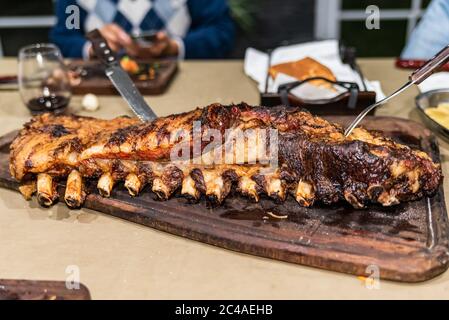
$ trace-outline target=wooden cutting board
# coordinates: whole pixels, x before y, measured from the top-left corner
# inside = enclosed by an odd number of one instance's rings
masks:
[[[117,95],[119,94],[111,82],[106,76],[102,74],[100,62],[94,61],[73,60],[68,67],[73,70],[78,67],[91,68],[95,70],[92,76],[81,77],[81,82],[77,85],[72,86],[72,90],[73,94],[83,94],[92,93],[98,95]],[[151,80],[146,80],[132,79],[141,94],[146,95],[156,95],[164,93],[178,71],[178,65],[177,61],[171,60],[157,62],[159,66],[155,78]]]
[[[188,204],[185,199],[177,197],[165,202],[156,201],[154,195],[146,188],[138,198],[131,198],[122,185],[116,186],[110,199],[100,197],[95,189],[95,182],[91,181],[87,186],[92,193],[86,198],[85,207],[103,212],[110,215],[201,242],[244,253],[356,275],[369,276],[371,271],[367,267],[375,264],[379,269],[381,278],[409,282],[425,281],[443,272],[449,267],[449,227],[442,186],[434,197],[387,208],[374,206],[364,210],[355,210],[344,204],[333,206],[315,206],[311,208],[302,208],[290,197],[282,206],[264,198],[258,203],[252,203],[239,195],[231,195],[219,208],[209,208],[203,200],[198,204]],[[439,161],[439,153],[436,140],[429,130],[415,122],[395,118],[369,117],[363,124],[370,129],[381,130],[399,142],[422,149],[432,156],[435,161]],[[0,139],[0,186],[17,190],[18,184],[10,176],[8,169],[8,147],[14,135],[10,134]],[[333,117],[334,122],[347,123],[350,117]],[[62,184],[59,189],[62,195],[64,188]]]
[[[0,300],[90,300],[91,298],[89,290],[83,284],[79,284],[79,287],[71,289],[67,288],[66,283],[61,281],[42,281],[20,280],[6,280],[0,279]]]

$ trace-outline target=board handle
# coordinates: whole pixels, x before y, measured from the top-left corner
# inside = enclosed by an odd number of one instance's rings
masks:
[[[449,45],[440,51],[432,58],[426,62],[423,66],[413,72],[410,76],[410,80],[412,83],[419,84],[429,77],[431,75],[441,66],[446,63],[449,59]]]

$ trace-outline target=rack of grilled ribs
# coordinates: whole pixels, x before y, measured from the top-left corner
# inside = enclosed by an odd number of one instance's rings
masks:
[[[274,108],[254,107],[242,104],[226,106],[215,104],[189,112],[161,118],[151,122],[141,123],[136,119],[124,117],[108,120],[101,120],[87,117],[44,114],[35,117],[25,125],[11,145],[10,156],[10,172],[21,184],[20,191],[28,199],[36,192],[40,205],[51,206],[58,197],[56,186],[58,181],[66,179],[65,201],[69,207],[81,207],[86,195],[84,185],[85,179],[98,179],[97,187],[102,196],[109,197],[115,184],[123,181],[131,196],[137,196],[147,184],[160,200],[167,200],[175,193],[183,195],[193,202],[204,196],[213,205],[219,205],[233,190],[255,201],[263,195],[282,202],[291,194],[301,206],[310,206],[315,202],[330,204],[346,201],[356,208],[362,208],[370,204],[388,206],[434,194],[442,180],[441,168],[425,153],[394,142],[378,133],[356,128],[349,137],[345,138],[341,127],[298,108],[278,107]],[[228,130],[275,129],[277,133],[277,152],[278,162],[276,168],[265,161],[252,161],[251,156],[246,156],[244,160],[218,163],[210,160],[210,154],[217,151],[217,146],[229,143],[226,139],[217,141],[203,138],[213,129],[222,133]],[[199,144],[201,155],[195,159],[194,151],[188,160],[173,161],[171,154],[181,141],[190,151],[196,148],[193,135],[185,139],[173,138],[173,133],[181,129],[193,134],[195,121],[200,121],[199,133],[202,138]],[[230,151],[236,153],[243,151],[252,154],[260,147],[245,140]],[[265,160],[275,156],[269,151],[265,155]]]

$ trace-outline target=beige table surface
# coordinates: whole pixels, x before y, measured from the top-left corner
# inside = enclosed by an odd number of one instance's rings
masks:
[[[55,280],[66,280],[68,266],[78,266],[80,273],[80,280],[88,286],[94,299],[185,299],[244,298],[265,299],[362,298],[366,299],[381,298],[449,298],[449,272],[427,282],[418,284],[404,284],[382,281],[378,290],[370,290],[356,277],[237,253],[175,236],[88,210],[69,211],[63,203],[49,209],[40,209],[35,201],[27,202],[16,192],[0,189],[0,278]],[[187,110],[214,102],[227,103],[245,101],[252,104],[258,104],[258,95],[255,84],[243,74],[241,61],[221,62],[185,62],[181,64],[180,72],[167,94],[147,99],[160,116]],[[0,135],[18,128],[30,117],[17,92],[13,91],[0,91]],[[395,70],[392,59],[361,60],[362,69],[368,78],[381,80],[385,92],[391,92],[406,80],[408,72]],[[100,97],[101,109],[94,113],[80,112],[80,97],[75,97],[71,103],[73,111],[80,114],[108,118],[130,113],[124,101],[116,97]],[[418,92],[414,87],[380,110],[378,114],[398,116],[420,121],[414,109],[414,97]],[[449,176],[449,145],[440,140],[444,174]],[[0,74],[7,74],[16,72],[16,60],[0,60]],[[445,199],[449,199],[447,181]]]

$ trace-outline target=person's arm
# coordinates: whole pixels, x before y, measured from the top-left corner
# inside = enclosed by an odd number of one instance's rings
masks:
[[[235,31],[233,22],[227,4],[225,0],[189,0],[188,3],[190,15],[192,20],[190,29],[183,41],[185,53],[185,58],[190,59],[195,59],[220,58],[224,57],[229,53],[233,46]]]
[[[87,41],[84,36],[83,22],[85,14],[84,10],[78,6],[80,10],[80,29],[67,29],[66,24],[66,19],[70,15],[66,13],[66,8],[71,5],[77,5],[77,0],[56,0],[55,11],[57,20],[56,24],[50,32],[50,40],[59,47],[64,57],[73,58],[80,58],[84,56],[83,50],[85,49],[85,45]]]
[[[449,44],[449,36],[447,31],[449,28],[449,1],[445,0],[433,0],[428,7],[426,12],[418,25],[412,33],[408,42],[401,55],[402,59],[429,59],[443,48]]]

